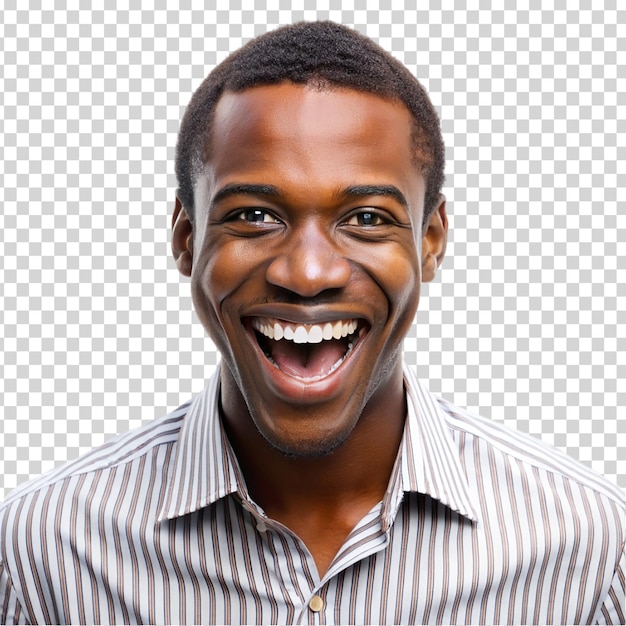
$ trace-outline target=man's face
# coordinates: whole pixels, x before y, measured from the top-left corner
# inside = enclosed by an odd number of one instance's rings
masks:
[[[312,456],[327,453],[345,441],[370,406],[384,404],[386,394],[401,388],[401,343],[414,318],[420,294],[423,201],[425,185],[414,164],[410,140],[411,118],[403,104],[351,90],[319,91],[290,83],[225,93],[219,101],[212,126],[210,160],[195,189],[196,216],[193,230],[192,295],[197,314],[222,354],[222,403],[226,421],[250,420],[270,445],[290,455]]]

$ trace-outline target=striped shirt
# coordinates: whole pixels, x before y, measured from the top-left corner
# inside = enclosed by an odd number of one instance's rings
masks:
[[[478,623],[483,624],[624,623],[626,503],[623,492],[578,463],[530,438],[468,413],[430,395],[406,367],[405,378],[408,412],[404,436],[384,499],[360,520],[321,579],[307,547],[287,528],[269,518],[249,496],[236,459],[224,433],[218,411],[219,379],[216,374],[201,395],[160,420],[121,436],[72,463],[19,488],[0,507],[0,623],[224,623],[343,624]]]

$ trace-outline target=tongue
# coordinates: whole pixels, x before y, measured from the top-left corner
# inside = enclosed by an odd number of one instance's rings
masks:
[[[290,375],[302,378],[311,378],[327,374],[333,365],[344,356],[348,348],[346,339],[324,341],[318,344],[298,344],[284,339],[271,342],[271,356],[281,370]]]

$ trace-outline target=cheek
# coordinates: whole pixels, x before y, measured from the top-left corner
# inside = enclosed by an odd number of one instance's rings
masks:
[[[202,251],[194,262],[194,270],[192,274],[192,295],[196,309],[199,315],[203,315],[204,319],[211,318],[215,319],[221,317],[223,303],[230,295],[239,290],[244,282],[249,281],[261,262],[253,252],[240,241],[232,240],[226,243],[208,240],[204,245]]]
[[[412,318],[415,312],[419,298],[421,279],[421,265],[419,261],[419,252],[412,239],[404,242],[381,246],[372,250],[365,265],[370,275],[377,283],[388,299],[391,314],[397,317],[405,312]]]
[[[402,327],[401,332],[403,334],[408,331],[408,327],[412,322],[415,316],[419,302],[420,292],[420,269],[419,265],[416,266],[406,263],[400,264],[395,264],[395,271],[393,274],[393,280],[390,284],[389,292],[392,297],[391,302],[392,312],[392,316],[399,319]]]

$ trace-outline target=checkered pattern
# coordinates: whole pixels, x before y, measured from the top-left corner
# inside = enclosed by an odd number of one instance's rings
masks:
[[[175,186],[173,159],[179,121],[193,90],[212,67],[248,39],[278,25],[301,20],[330,19],[352,25],[382,43],[415,72],[440,110],[447,148],[447,196],[452,231],[446,260],[437,282],[426,287],[416,323],[406,341],[407,357],[431,390],[475,411],[552,443],[626,488],[626,396],[617,381],[626,379],[625,268],[626,216],[617,194],[625,189],[625,48],[617,33],[626,19],[616,2],[506,1],[506,10],[494,10],[486,2],[432,2],[417,12],[390,0],[232,0],[230,10],[216,9],[217,0],[180,1],[181,9],[168,10],[164,1],[104,3],[112,8],[97,10],[75,0],[4,0],[0,28],[1,215],[0,312],[2,323],[0,454],[0,498],[16,485],[182,403],[201,388],[219,358],[193,314],[188,282],[180,278],[168,253],[168,228]]]

